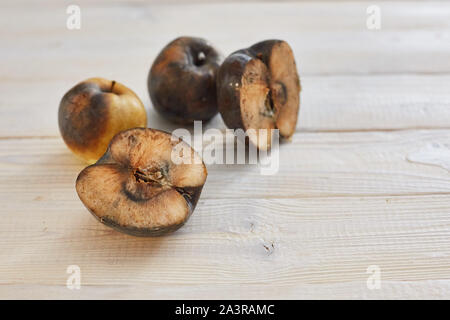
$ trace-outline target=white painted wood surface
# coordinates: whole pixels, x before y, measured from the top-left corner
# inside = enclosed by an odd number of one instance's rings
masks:
[[[0,13],[0,213],[0,298],[437,298],[450,298],[450,2],[381,2],[382,28],[378,32],[366,29],[366,2],[239,3],[147,4],[142,2],[78,1],[82,11],[82,29],[74,32],[66,29],[66,3],[59,1],[32,2],[2,1]],[[167,42],[181,34],[201,36],[209,39],[225,54],[263,39],[276,37],[288,40],[294,48],[303,84],[302,103],[298,127],[292,142],[281,145],[279,173],[273,176],[260,176],[257,166],[209,165],[209,176],[197,209],[187,225],[171,236],[152,239],[136,238],[120,234],[96,222],[84,208],[75,193],[74,182],[83,165],[71,155],[59,136],[56,116],[60,97],[75,83],[91,76],[101,76],[123,82],[137,92],[149,110],[149,126],[167,130],[176,128],[154,113],[147,94],[145,81],[152,60]],[[81,269],[81,290],[66,289],[66,267],[77,264]],[[371,264],[381,268],[381,289],[368,290],[366,270]],[[219,115],[207,127],[224,127]]]

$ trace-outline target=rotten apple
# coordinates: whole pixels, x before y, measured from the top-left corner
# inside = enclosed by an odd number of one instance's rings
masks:
[[[147,128],[134,128],[119,133],[112,140],[105,154],[94,164],[85,168],[79,175],[76,182],[76,189],[80,199],[91,213],[101,222],[122,232],[137,236],[159,236],[176,230],[184,224],[195,209],[207,176],[207,170],[199,155],[185,142],[165,132]]]
[[[146,112],[143,104],[135,93],[121,83],[100,78],[91,78],[77,84],[64,95],[60,103],[58,117],[60,132],[66,144],[76,155],[89,163],[93,163],[104,154],[112,137],[119,132],[134,127],[145,127],[147,122]]]
[[[183,124],[189,124],[196,120],[207,121],[218,113],[216,91],[216,75],[221,59],[219,54],[205,39],[190,37],[179,37],[171,42],[159,53],[150,70],[147,81],[149,94],[153,105],[157,112],[171,121]]]
[[[295,130],[298,116],[300,99],[299,95],[301,88],[294,56],[291,48],[287,42],[280,40],[267,40],[255,44],[249,48],[240,50],[233,53],[225,59],[218,72],[217,81],[217,94],[219,111],[226,125],[230,128],[247,130],[252,128],[255,133],[248,136],[250,142],[260,149],[269,149],[271,145],[271,129],[278,129],[281,137],[287,139],[291,138]],[[266,133],[258,129],[267,129]]]

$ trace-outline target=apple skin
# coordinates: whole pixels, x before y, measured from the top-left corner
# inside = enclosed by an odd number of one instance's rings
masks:
[[[130,89],[118,82],[100,78],[91,78],[77,84],[64,95],[59,106],[58,119],[60,132],[67,146],[75,155],[88,163],[95,163],[105,152],[111,139],[119,132],[133,127],[145,127],[147,123],[147,117],[145,107],[137,95]]]
[[[171,42],[159,53],[150,70],[147,82],[149,94],[155,110],[170,121],[180,124],[192,124],[194,120],[207,121],[218,113],[216,90],[216,75],[222,59],[220,54],[204,39],[191,37],[179,37]]]
[[[240,93],[240,89],[242,85],[241,81],[243,76],[246,65],[254,58],[253,54],[248,51],[248,49],[242,49],[233,53],[225,59],[219,70],[217,80],[218,103],[219,111],[225,124],[226,124],[228,128],[237,129],[244,129],[240,107],[240,102],[241,98]]]

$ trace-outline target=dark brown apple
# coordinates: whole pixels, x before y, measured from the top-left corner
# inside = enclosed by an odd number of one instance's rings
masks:
[[[260,149],[270,149],[272,135],[259,135],[259,129],[279,129],[281,138],[290,139],[295,131],[298,115],[300,100],[299,94],[301,89],[299,78],[293,52],[287,42],[280,40],[266,40],[258,43],[247,49],[240,50],[233,53],[225,59],[218,72],[217,81],[217,94],[219,111],[225,123],[229,128],[236,129],[240,128],[244,130],[254,129],[257,134],[249,136],[249,140]]]
[[[148,77],[148,91],[154,107],[159,113],[171,121],[183,124],[189,124],[196,120],[207,121],[217,114],[216,79],[216,74],[220,64],[220,54],[205,40],[200,38],[186,37],[181,37],[172,41],[159,53],[150,70]]]
[[[96,163],[85,168],[79,175],[76,182],[76,190],[81,200],[90,212],[101,222],[122,232],[137,236],[158,236],[177,230],[185,223],[195,209],[207,176],[207,170],[199,155],[186,143],[175,137],[165,132],[152,129],[136,128],[121,132],[112,139],[107,151]]]
[[[76,155],[89,163],[95,163],[105,152],[112,137],[119,132],[130,128],[146,126],[147,118],[144,106],[136,94],[121,83],[100,78],[91,78],[79,83],[65,94],[60,103],[58,117],[60,133],[69,149]]]

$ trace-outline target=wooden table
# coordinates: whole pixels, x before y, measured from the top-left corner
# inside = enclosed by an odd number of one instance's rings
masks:
[[[366,25],[368,2],[235,3],[147,4],[137,1],[75,1],[81,8],[81,30],[66,29],[68,2],[54,0],[37,2],[10,0],[1,2],[0,19],[1,49],[0,54],[0,298],[408,298],[450,298],[450,2],[378,2],[381,12],[381,30],[369,30]],[[294,49],[303,87],[298,128],[291,143],[281,145],[279,173],[273,176],[262,176],[256,166],[212,165],[199,205],[189,222],[175,234],[160,238],[136,238],[118,233],[96,222],[78,199],[74,186],[77,175],[84,165],[69,152],[58,133],[57,110],[62,95],[77,82],[92,76],[100,76],[125,83],[141,97],[149,113],[149,126],[166,130],[175,129],[153,111],[146,89],[146,77],[153,59],[165,44],[179,35],[196,35],[209,39],[225,54],[267,38],[286,39]],[[66,288],[69,265],[78,265],[81,272],[81,290]],[[380,289],[373,286],[374,269],[381,276]],[[218,115],[207,127],[224,126]]]

